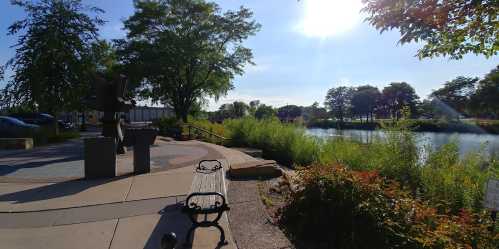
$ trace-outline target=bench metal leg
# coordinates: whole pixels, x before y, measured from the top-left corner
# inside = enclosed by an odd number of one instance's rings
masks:
[[[218,244],[219,246],[228,244],[228,243],[225,238],[225,234],[223,228],[217,223],[214,224],[214,225],[220,232],[220,240]]]
[[[191,239],[193,235],[194,230],[199,227],[215,227],[219,230],[220,234],[220,239],[218,243],[219,246],[226,245],[229,243],[226,241],[224,229],[222,227],[218,222],[203,222],[199,223],[194,221],[192,225],[189,229],[185,238],[184,247],[184,248],[188,248],[192,246]]]

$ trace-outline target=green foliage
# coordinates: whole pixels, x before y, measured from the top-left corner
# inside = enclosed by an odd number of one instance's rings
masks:
[[[236,120],[226,120],[224,123],[226,133],[230,139],[230,145],[234,146],[259,148],[263,150],[264,157],[273,159],[282,164],[290,166],[295,165],[300,165],[305,166],[317,160],[319,153],[319,145],[317,140],[306,135],[304,129],[291,124],[284,124],[275,119],[257,120],[253,118],[245,118]]]
[[[499,65],[498,65],[479,82],[475,94],[471,98],[471,105],[474,112],[476,114],[479,116],[499,119]]]
[[[185,122],[192,107],[204,102],[206,97],[213,97],[217,99],[233,88],[232,81],[235,76],[244,73],[244,64],[251,63],[252,55],[251,50],[243,46],[243,41],[257,32],[260,26],[252,18],[253,14],[249,9],[242,7],[236,11],[228,11],[221,13],[220,7],[215,3],[198,0],[166,0],[162,1],[134,1],[136,12],[123,23],[128,32],[127,39],[118,41],[120,59],[124,62],[132,80],[141,92],[141,96],[172,106],[178,118]]]
[[[353,170],[364,171],[375,170],[383,176],[400,183],[402,188],[407,189],[415,197],[420,197],[443,210],[456,213],[463,208],[473,210],[481,209],[485,181],[492,176],[498,176],[499,164],[496,160],[486,157],[482,151],[468,154],[463,158],[459,158],[456,144],[450,144],[436,150],[426,150],[420,149],[416,146],[418,138],[410,129],[411,121],[404,119],[387,131],[387,136],[376,138],[369,144],[364,144],[344,138],[336,138],[324,140],[317,139],[306,135],[303,128],[295,125],[284,124],[276,120],[256,120],[252,118],[225,121],[223,135],[231,139],[230,146],[245,146],[262,149],[265,157],[289,166],[295,165],[306,166],[312,163],[331,164],[339,164]]]
[[[182,126],[180,122],[175,118],[170,118],[164,117],[157,120],[153,121],[153,126],[158,128],[159,129],[159,133],[161,136],[165,136],[170,137],[179,138],[182,133]]]
[[[256,119],[268,119],[272,118],[276,116],[276,112],[274,108],[272,106],[264,105],[266,104],[261,104],[260,106],[259,104],[255,111],[254,115]]]
[[[355,89],[351,87],[340,86],[336,88],[331,88],[328,92],[326,96],[324,105],[325,105],[335,118],[343,122],[343,120],[347,115],[351,113],[351,107],[352,109],[351,103],[353,94]]]
[[[362,118],[365,114],[367,120],[371,115],[371,121],[373,121],[373,115],[376,107],[381,97],[381,94],[378,88],[368,85],[360,86],[356,88],[352,96],[351,105],[352,103],[352,110],[353,114],[358,115]]]
[[[54,114],[60,111],[71,111],[81,109],[82,105],[82,99],[90,90],[89,80],[96,68],[92,45],[98,41],[97,26],[105,23],[97,16],[92,18],[84,12],[88,12],[92,15],[103,13],[101,9],[84,6],[80,0],[54,0],[24,1],[18,0],[11,3],[22,8],[26,11],[26,18],[15,22],[9,27],[9,35],[19,35],[18,41],[14,46],[16,50],[16,54],[7,64],[15,73],[1,93],[0,105],[9,107],[19,105],[28,106],[33,109]]]
[[[493,224],[487,212],[473,213],[464,210],[457,215],[446,214],[442,215],[426,203],[415,198],[409,193],[401,189],[397,183],[384,178],[372,171],[356,172],[340,166],[324,165],[315,165],[299,172],[300,186],[299,191],[292,195],[288,204],[283,208],[280,223],[284,230],[299,248],[385,249],[390,248],[421,249],[425,248],[448,249],[460,248],[489,249],[497,248],[499,241],[497,234],[488,230]]]
[[[277,117],[282,121],[289,122],[295,121],[294,120],[302,115],[302,108],[298,107],[300,106],[292,105],[287,105],[277,109],[277,114],[276,112]]]
[[[398,29],[401,35],[400,43],[423,42],[424,46],[418,51],[418,58],[422,58],[438,56],[449,56],[453,59],[461,59],[466,53],[482,54],[488,57],[496,55],[499,48],[498,36],[499,8],[496,0],[466,1],[459,0],[437,1],[388,0],[362,0],[366,5],[363,11],[368,13],[367,21],[381,32]]]
[[[476,152],[467,154],[465,158],[459,159],[459,148],[456,142],[451,142],[438,150],[431,152],[425,165],[421,170],[422,178],[422,195],[434,205],[438,207],[443,211],[449,211],[456,213],[462,208],[477,210],[482,209],[485,185],[490,177],[498,178],[499,174],[499,164],[497,161],[488,159],[482,155],[484,153]]]
[[[390,118],[399,119],[402,115],[401,110],[406,106],[410,108],[411,113],[415,115],[417,111],[416,107],[418,102],[419,98],[415,92],[415,90],[412,86],[405,82],[392,82],[389,86],[385,87],[382,92],[379,109],[389,115]]]
[[[434,109],[434,113],[439,116],[447,116],[447,117],[459,119],[459,116],[466,113],[471,113],[469,109],[470,105],[471,98],[475,92],[475,86],[479,79],[478,78],[458,77],[451,81],[446,82],[443,87],[437,90],[432,92],[431,96]]]

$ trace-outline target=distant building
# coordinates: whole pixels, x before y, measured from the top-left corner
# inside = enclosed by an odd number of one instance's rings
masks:
[[[173,117],[174,113],[172,109],[167,107],[153,107],[141,106],[137,106],[126,113],[122,113],[121,115],[125,120],[125,122],[135,123],[150,122],[162,118]],[[97,125],[102,117],[104,113],[96,111],[91,111],[86,113],[86,119],[87,123]]]

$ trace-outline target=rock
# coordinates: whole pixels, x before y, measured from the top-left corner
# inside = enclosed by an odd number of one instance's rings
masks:
[[[277,166],[275,161],[271,160],[254,160],[256,161],[251,161],[239,164],[231,165],[229,171],[229,175],[234,178],[255,178],[259,177],[266,178],[273,178],[278,177],[282,175],[281,169]]]
[[[246,154],[253,157],[257,158],[261,158],[263,155],[263,154],[262,150],[253,148],[246,148],[242,147],[240,148],[234,147],[230,149],[232,149],[237,150]]]

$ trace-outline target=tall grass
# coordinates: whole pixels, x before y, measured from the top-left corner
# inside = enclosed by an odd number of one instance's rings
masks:
[[[474,152],[460,158],[458,153],[459,149],[457,143],[453,142],[439,149],[421,150],[416,145],[417,135],[411,132],[402,124],[398,127],[387,131],[387,138],[379,138],[368,144],[362,144],[358,142],[342,138],[326,139],[320,139],[306,135],[304,128],[290,124],[283,124],[277,120],[265,120],[261,121],[249,118],[234,120],[227,120],[224,124],[224,134],[231,138],[231,146],[246,146],[262,149],[264,157],[273,159],[287,166],[307,166],[313,163],[323,164],[340,164],[357,171],[377,171],[383,176],[399,182],[402,188],[409,190],[415,197],[424,199],[436,206],[442,211],[448,211],[456,213],[462,208],[478,210],[482,207],[484,192],[484,186],[489,178],[499,176],[499,162],[484,155],[483,151]],[[419,158],[427,158],[424,162]]]
[[[262,149],[264,157],[274,159],[280,163],[288,166],[299,165],[308,165],[318,160],[320,149],[318,140],[306,135],[304,128],[289,124],[283,124],[276,119],[260,121],[252,118],[245,118],[236,120],[228,120],[224,122],[226,133],[230,139],[230,145],[235,146],[247,146]]]

